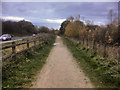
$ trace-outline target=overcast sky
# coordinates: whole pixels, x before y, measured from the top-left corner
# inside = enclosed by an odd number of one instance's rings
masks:
[[[94,24],[99,24],[97,25],[108,23],[108,13],[111,8],[117,12],[118,8],[118,3],[116,2],[2,2],[2,18],[8,20],[17,20],[15,21],[23,20],[23,19],[27,20],[31,22],[35,25],[40,26],[46,26],[50,28],[52,27],[56,29],[59,29],[60,26],[63,21],[70,16],[74,16],[74,17],[80,14],[80,16],[85,18],[85,20],[93,20],[94,22]]]

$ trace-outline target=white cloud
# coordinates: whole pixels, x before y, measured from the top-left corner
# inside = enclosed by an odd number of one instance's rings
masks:
[[[2,17],[2,19],[9,20],[13,20],[18,21],[23,20],[30,21],[28,20],[27,20],[21,17],[18,17],[9,16],[5,17]]]
[[[79,20],[81,21],[85,24],[86,24],[85,20]]]
[[[99,21],[94,24],[101,25],[105,25],[105,23]]]
[[[25,18],[17,17],[13,17],[10,16],[6,17],[2,17],[2,19],[13,20],[23,20]]]
[[[61,23],[67,19],[46,19],[44,20],[50,23]]]

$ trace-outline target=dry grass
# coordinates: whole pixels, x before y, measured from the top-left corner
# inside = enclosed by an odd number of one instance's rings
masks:
[[[120,47],[116,46],[106,46],[106,55],[108,56],[105,56],[111,60],[117,60],[115,61],[119,60],[120,55],[119,54]],[[96,44],[97,52],[99,55],[104,56],[104,45],[100,44]]]
[[[16,52],[23,50],[25,50],[27,48],[26,44],[22,45],[16,47]]]
[[[107,44],[106,49],[106,57],[111,60],[116,60],[117,62],[120,58],[120,46],[108,46]],[[96,43],[95,45],[96,49],[96,51],[99,55],[103,57],[104,56],[104,52],[105,48],[104,50],[104,45],[99,43],[100,44]],[[84,45],[84,47],[87,47],[87,48],[92,50],[93,48],[93,42],[91,41],[88,42],[88,46],[87,46],[87,42],[85,40]],[[77,42],[78,42],[78,40],[72,39],[72,41]],[[79,43],[83,45],[83,44],[82,40],[81,43],[79,40]]]
[[[117,88],[115,89],[119,88],[120,82],[119,77],[120,79],[120,74],[118,70],[119,70],[118,68],[119,64],[114,60],[112,60],[106,57],[105,58],[100,56],[99,55],[98,53],[94,54],[93,53],[94,50],[89,48],[93,48],[91,47],[87,48],[85,44],[83,45],[84,44],[79,44],[75,42],[74,43],[71,39],[67,38],[64,38],[63,36],[65,43],[66,43],[68,47],[71,51],[78,62],[80,66],[83,70],[86,75],[90,78],[94,85],[98,88],[114,88],[112,89]],[[99,51],[101,48],[101,52],[103,49],[102,44],[100,49],[99,47]],[[91,45],[89,42],[90,46],[92,46],[92,42]],[[111,49],[110,47],[109,49]],[[114,49],[116,49],[115,47]]]
[[[17,56],[16,59],[8,59],[7,61],[3,62],[2,66],[2,70],[5,72],[2,72],[2,80],[5,82],[2,82],[2,85],[3,89],[6,88],[26,88],[31,87],[29,86],[33,83],[32,82],[35,78],[35,76],[40,70],[45,63],[46,58],[47,58],[52,47],[55,40],[55,36],[54,38],[48,38],[50,39],[46,42],[50,42],[47,44],[45,44],[39,47],[34,48],[29,50],[26,52],[22,53],[22,54]],[[22,46],[17,49],[21,48],[22,49],[23,47]]]
[[[12,54],[12,48],[4,49],[4,50],[1,50],[2,53],[2,57],[4,57],[4,56],[8,56],[8,55]],[[21,50],[25,50],[27,48],[27,44],[23,44],[23,45],[16,46],[16,52],[22,51]],[[34,46],[34,42],[32,42],[29,44],[30,47]],[[22,43],[23,41],[18,43]],[[38,42],[36,44],[38,44]],[[24,41],[25,42],[25,41]]]
[[[8,56],[12,54],[12,48],[10,48],[6,49],[0,50],[0,53],[2,53],[2,56],[0,58],[5,57],[3,56]],[[38,37],[42,40],[38,41],[40,40],[36,41],[36,45],[39,44],[40,41],[43,41],[43,37],[44,39],[44,40],[52,36],[49,34],[39,34]],[[31,41],[39,39],[35,37],[31,38],[27,38],[22,40],[16,41],[15,42],[16,44],[19,43],[27,42],[27,40]],[[23,45],[16,46],[16,52],[18,52],[22,50],[25,50],[27,48],[27,44],[23,44]],[[12,42],[8,42],[10,43],[6,43],[1,46],[4,46],[12,45]],[[30,44],[29,42],[29,47],[31,47],[35,45],[34,41],[33,43],[32,41]]]
[[[6,56],[11,54],[12,52],[12,48],[10,48],[0,51],[2,52],[2,56]]]

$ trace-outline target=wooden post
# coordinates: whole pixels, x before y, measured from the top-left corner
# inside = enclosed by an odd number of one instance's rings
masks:
[[[106,57],[106,44],[104,44],[104,52],[103,57]]]
[[[40,44],[40,37],[39,39],[39,46]]]
[[[97,51],[100,55],[99,49],[100,51],[100,45],[101,43],[99,41],[97,48]]]
[[[88,38],[87,40],[87,49],[88,47]]]
[[[95,45],[96,47],[95,43],[95,40],[93,40],[93,49],[94,51],[96,49]]]
[[[41,48],[41,44],[42,38],[39,37],[39,50]]]
[[[118,54],[118,62],[120,62],[120,47],[119,45]]]
[[[27,40],[27,48],[29,48],[29,40]]]
[[[36,46],[36,40],[34,40],[34,46]]]
[[[12,42],[12,46],[13,44],[12,49],[12,53],[16,53],[16,51],[15,47],[16,49],[15,42]]]
[[[83,47],[84,45],[84,37],[82,41],[83,41]]]
[[[15,42],[12,42],[12,54],[15,54],[16,53],[16,49]],[[12,60],[16,63],[17,63],[16,60],[16,54],[13,58],[12,56]]]
[[[46,38],[43,39],[42,37],[42,45],[44,45],[45,39]]]

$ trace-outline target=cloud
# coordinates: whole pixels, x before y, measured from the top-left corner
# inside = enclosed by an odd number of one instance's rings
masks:
[[[102,24],[100,22],[107,24],[108,22],[108,14],[110,9],[113,9],[114,11],[118,11],[118,3],[116,2],[74,2],[76,1],[72,2],[36,2],[32,1],[34,2],[2,2],[2,16],[6,17],[7,16],[13,16],[9,19],[16,20],[24,20],[22,19],[28,20],[36,25],[42,26],[46,26],[51,27],[58,28],[64,20],[70,16],[76,17],[79,13],[81,18],[84,17],[85,19],[85,21],[82,21],[85,23],[86,20],[94,21],[96,25],[97,23],[98,25]],[[16,16],[16,17],[12,17],[14,16]],[[26,1],[28,0],[23,0]],[[118,15],[117,13],[116,15]]]
[[[100,21],[99,21],[94,23],[97,25],[104,25],[106,24]]]
[[[2,17],[2,19],[11,20],[23,20],[25,18],[17,17],[13,17],[7,16],[9,17]]]
[[[2,19],[9,20],[13,20],[18,21],[23,20],[25,19],[21,17],[19,17],[8,16],[6,17],[2,17]],[[26,20],[26,19],[24,20],[28,21],[30,20]]]
[[[50,23],[61,23],[67,19],[46,19],[44,20]]]

